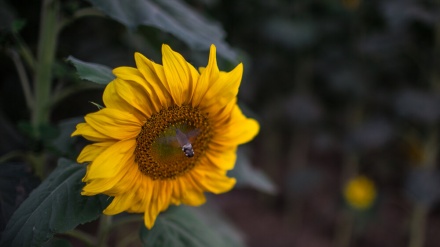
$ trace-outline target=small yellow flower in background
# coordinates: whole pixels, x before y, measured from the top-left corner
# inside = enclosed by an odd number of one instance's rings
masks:
[[[77,159],[79,163],[89,162],[86,175],[83,180],[86,184],[81,194],[88,196],[104,194],[114,197],[112,203],[104,210],[104,214],[111,215],[123,212],[144,213],[145,226],[151,230],[159,213],[167,209],[169,205],[185,204],[195,206],[203,204],[206,200],[204,192],[219,194],[231,190],[236,181],[226,176],[227,171],[233,169],[235,163],[237,146],[253,139],[259,130],[259,125],[255,120],[244,117],[236,102],[243,71],[242,63],[230,72],[219,71],[216,60],[216,48],[212,44],[207,66],[198,71],[179,54],[175,52],[167,45],[162,45],[163,65],[157,64],[138,53],[135,54],[136,68],[128,67],[119,67],[113,70],[116,78],[106,86],[103,96],[105,108],[85,116],[85,123],[79,123],[72,136],[81,135],[94,143],[86,146]]]
[[[353,208],[360,210],[364,210],[370,208],[374,201],[376,197],[376,189],[373,181],[364,176],[358,176],[348,181],[344,189],[344,196],[347,203]]]

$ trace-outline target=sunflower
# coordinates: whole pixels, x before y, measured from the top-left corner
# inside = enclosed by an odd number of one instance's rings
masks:
[[[348,181],[344,189],[344,196],[347,203],[353,208],[359,210],[365,210],[370,208],[374,202],[376,195],[376,190],[374,182],[365,176],[356,176]]]
[[[197,70],[178,53],[173,51],[168,45],[162,45],[162,65],[153,62],[139,53],[135,53],[136,68],[128,67],[119,67],[113,70],[116,78],[107,85],[103,94],[104,109],[85,115],[85,122],[78,124],[72,136],[80,135],[94,143],[84,147],[77,159],[79,163],[88,163],[87,171],[83,179],[85,185],[81,195],[92,196],[98,194],[104,194],[114,197],[110,205],[104,210],[103,214],[112,215],[123,212],[144,213],[144,221],[147,228],[151,229],[159,213],[167,209],[171,204],[178,205],[182,203],[193,206],[202,205],[206,200],[204,192],[219,194],[231,190],[236,181],[226,175],[227,171],[233,169],[235,163],[237,146],[252,140],[259,130],[258,122],[243,115],[237,104],[237,96],[244,68],[241,63],[229,72],[218,71],[215,46],[211,45],[207,67]]]

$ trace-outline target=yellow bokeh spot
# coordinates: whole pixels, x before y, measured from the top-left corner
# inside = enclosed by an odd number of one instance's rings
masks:
[[[347,203],[352,207],[359,210],[364,210],[370,208],[374,201],[376,197],[376,189],[374,184],[371,180],[364,176],[358,176],[350,180],[349,180],[344,189],[344,197]]]

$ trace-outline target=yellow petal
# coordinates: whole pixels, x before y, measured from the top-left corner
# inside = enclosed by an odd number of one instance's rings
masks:
[[[127,81],[137,81],[141,82],[144,81],[144,77],[143,76],[138,69],[132,67],[122,66],[123,67],[118,67],[116,68],[112,71],[115,76],[120,79]]]
[[[232,189],[236,182],[235,178],[230,178],[218,171],[214,171],[212,168],[207,170],[198,168],[199,169],[195,169],[190,173],[193,177],[195,182],[197,182],[200,187],[204,190],[216,194],[218,194],[226,192]]]
[[[213,82],[217,81],[218,78],[220,73],[217,65],[216,56],[216,49],[214,45],[211,45],[209,58],[207,67],[204,69],[200,76],[193,95],[192,104],[193,107],[199,106],[209,88]]]
[[[115,196],[112,202],[103,212],[104,214],[109,215],[115,215],[127,210],[131,205],[133,201],[135,198],[135,193],[132,191],[124,194],[120,194],[117,196]]]
[[[188,66],[190,71],[190,80],[188,90],[188,96],[185,102],[183,103],[187,104],[191,104],[192,102],[193,94],[194,96],[195,92],[200,75],[198,71],[190,64],[188,62]]]
[[[150,177],[144,176],[138,177],[138,178],[137,182],[139,186],[135,192],[136,194],[136,200],[127,211],[129,212],[144,213],[146,209],[148,204],[151,200],[152,192],[154,184]]]
[[[166,81],[162,66],[155,63],[145,57],[139,53],[135,53],[136,66],[147,82],[145,86],[148,88],[147,90],[151,91],[153,96],[153,100],[157,105],[161,105],[164,108],[171,106],[171,96],[168,89],[165,86]]]
[[[172,189],[172,198],[176,200],[176,201],[180,201],[183,196],[185,191],[187,191],[187,187],[186,180],[182,179],[182,177],[178,177],[174,182]]]
[[[152,188],[150,186],[150,190],[154,190],[153,191],[151,198],[147,203],[147,205],[144,217],[144,221],[147,228],[150,229],[152,228],[159,213],[167,209],[169,206],[171,199],[171,188],[168,181],[153,181],[154,184]]]
[[[120,140],[123,140],[135,138],[141,130],[142,122],[132,114],[115,109],[111,108],[104,108],[97,112],[86,115],[85,118],[86,122],[95,130],[112,138]]]
[[[151,200],[148,202],[147,203],[144,216],[144,222],[147,228],[150,229],[152,228],[159,213],[159,209],[157,201],[157,192],[158,190],[155,185],[152,189],[151,187],[150,190],[152,190],[153,193],[152,194]]]
[[[211,142],[218,144],[227,146],[228,145],[237,145],[242,144],[248,142],[254,138],[259,131],[259,126],[258,122],[253,119],[247,118],[242,114],[238,106],[236,106],[233,110],[231,115],[230,122],[224,125],[224,128],[216,132]]]
[[[214,130],[215,129],[220,128],[220,129],[224,128],[224,126],[228,124],[232,114],[232,112],[237,106],[237,98],[235,97],[234,99],[230,101],[227,105],[221,108],[216,107],[212,106],[204,110],[212,117],[213,120],[212,122]]]
[[[193,190],[187,190],[183,198],[181,198],[182,203],[183,203],[190,206],[199,206],[205,203],[206,202],[206,198],[204,194],[201,192]]]
[[[119,173],[112,178],[119,180],[118,185],[107,190],[106,193],[113,195],[123,194],[128,192],[129,191],[137,190],[137,189],[140,185],[140,181],[143,176],[146,176],[140,172],[138,168],[137,163],[134,162],[134,157],[133,155],[130,159],[119,172]]]
[[[206,202],[206,198],[202,190],[198,185],[197,183],[193,181],[193,177],[191,175],[188,175],[178,178],[174,186],[180,188],[179,194],[173,194],[178,197],[178,200],[185,204],[192,206],[197,206],[201,205]]]
[[[94,178],[92,173],[92,177],[89,177],[89,173],[90,169],[93,165],[93,163],[87,166],[87,172],[84,178],[83,177],[83,182],[87,182],[85,187],[84,185],[82,194],[87,195],[94,195],[104,193],[111,196],[115,196],[119,194],[124,194],[128,192],[133,190],[133,188],[139,185],[138,180],[143,175],[138,171],[137,166],[134,161],[134,157],[131,157],[121,168],[121,170],[112,177],[108,178]]]
[[[175,103],[179,106],[189,97],[189,86],[191,73],[189,69],[186,60],[179,53],[175,52],[167,45],[162,46],[163,61],[163,65],[166,78],[166,82],[168,83],[168,87],[173,98]]]
[[[136,141],[133,139],[129,139],[131,140],[120,141],[109,147],[98,156],[92,163],[88,171],[87,176],[89,179],[106,178],[110,178],[115,176],[125,165],[130,164],[129,161],[133,158]]]
[[[132,202],[131,206],[126,211],[130,213],[144,213],[145,207],[144,203],[138,198],[136,198],[136,200]]]
[[[87,182],[83,189],[81,193],[81,195],[91,196],[103,193],[105,193],[109,190],[114,187],[119,183],[120,179],[114,178],[106,178],[104,179],[94,179],[89,182]],[[84,180],[88,180],[85,176],[82,181],[85,182]],[[109,193],[106,195],[110,195]]]
[[[104,104],[107,108],[111,108],[120,110],[121,111],[130,113],[134,115],[139,119],[143,118],[143,114],[140,112],[126,101],[118,94],[116,89],[115,86],[115,81],[119,79],[115,79],[107,85],[104,91],[103,96],[103,100]]]
[[[144,223],[147,228],[148,229],[150,230],[154,225],[155,222],[158,215],[158,213],[156,212],[151,212],[151,209],[147,208],[145,211],[144,216]]]
[[[138,82],[116,79],[115,82],[115,87],[118,94],[127,102],[135,108],[140,112],[142,112],[144,117],[143,120],[145,120],[153,114],[154,107],[150,100],[151,97]]]
[[[220,169],[227,170],[232,170],[236,162],[237,155],[236,154],[236,146],[233,147],[233,148],[227,151],[225,150],[220,152],[209,148],[210,150],[206,152],[206,156],[210,163],[214,165]],[[211,147],[214,144],[210,144]]]
[[[101,153],[110,146],[114,144],[116,142],[100,142],[91,144],[85,146],[79,155],[76,162],[81,163],[88,162],[92,161]]]
[[[208,89],[203,99],[201,104],[205,107],[209,107],[214,105],[214,107],[223,107],[236,98],[238,92],[242,77],[243,71],[243,66],[241,63],[229,73],[220,73],[218,80],[213,83]]]
[[[93,128],[87,123],[81,123],[77,124],[76,129],[72,134],[71,136],[76,136],[81,135],[88,140],[97,142],[101,142],[116,141],[116,140],[112,138],[97,131]]]
[[[160,185],[159,200],[158,198],[159,206],[160,213],[169,207],[172,193],[172,183],[175,181],[170,181],[164,180],[162,183],[161,187]]]

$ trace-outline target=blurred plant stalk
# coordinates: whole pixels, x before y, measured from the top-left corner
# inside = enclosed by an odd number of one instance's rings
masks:
[[[412,212],[410,226],[410,238],[409,247],[423,247],[425,242],[427,219],[431,205],[419,202],[415,202],[414,208]],[[439,129],[435,126],[432,126],[429,132],[430,133],[425,143],[424,150],[424,159],[420,161],[420,167],[430,172],[434,172],[437,160],[439,147],[438,140]],[[440,94],[440,73],[438,67],[438,63],[434,63],[431,72],[430,84],[432,90],[439,94]],[[434,55],[438,56],[440,53],[440,24],[435,24],[435,40]],[[435,1],[439,4],[440,4],[440,1]]]
[[[353,237],[353,228],[355,227],[356,217],[355,212],[347,208],[341,208],[338,214],[339,214],[338,220],[336,223],[336,229],[334,234],[333,245],[335,247],[346,247],[351,246],[352,241]],[[341,185],[340,190],[344,191],[345,186],[349,180],[359,175],[359,155],[357,150],[345,150],[343,161],[343,165],[341,173]],[[364,118],[364,104],[361,102],[355,102],[352,106],[348,111],[348,128],[353,128],[357,126],[363,122]]]
[[[431,205],[427,203],[415,201],[410,223],[410,238],[409,247],[423,247],[425,242],[427,219]],[[430,172],[434,172],[438,154],[438,127],[432,127],[429,133],[430,133],[425,143],[423,150],[424,153],[423,158],[418,165],[423,169]]]
[[[347,208],[342,208],[339,213],[339,215],[333,242],[333,247],[346,247],[351,246],[352,241],[353,237],[353,228],[355,227],[356,215],[354,211]],[[353,152],[345,153],[344,161],[344,165],[342,173],[341,182],[342,182],[341,191],[343,191],[346,184],[350,179],[357,176],[359,172],[359,157],[357,153]]]
[[[42,5],[39,35],[37,57],[37,63],[35,69],[35,93],[35,102],[32,114],[32,124],[36,133],[37,138],[41,137],[41,126],[49,124],[49,118],[51,99],[52,75],[52,70],[55,57],[55,51],[57,43],[58,31],[58,17],[60,5],[57,0],[44,0]]]
[[[31,51],[27,45],[21,38],[17,30],[13,30],[13,35],[19,50],[9,49],[8,54],[11,58],[16,68],[25,98],[27,107],[31,113],[32,138],[40,142],[44,137],[42,130],[50,124],[50,113],[53,100],[52,90],[53,68],[59,30],[59,18],[60,3],[56,0],[44,0],[42,4],[41,12],[37,54],[36,58],[34,58]],[[3,160],[18,156],[23,156],[32,166],[36,175],[42,179],[45,177],[46,169],[46,155],[44,151],[32,152],[23,153],[16,153],[12,156],[3,157]],[[31,86],[32,82],[28,79],[25,66],[23,62],[28,66],[33,74],[33,86]]]
[[[31,121],[35,137],[38,140],[42,138],[42,134],[41,131],[43,126],[47,126],[49,123],[50,112],[51,106],[52,72],[55,56],[58,34],[58,19],[60,4],[58,0],[44,0],[42,4],[39,34],[37,56],[35,67],[34,82],[34,103],[31,109]],[[42,178],[45,176],[46,168],[46,156],[44,152],[35,154],[34,167],[36,175]]]

